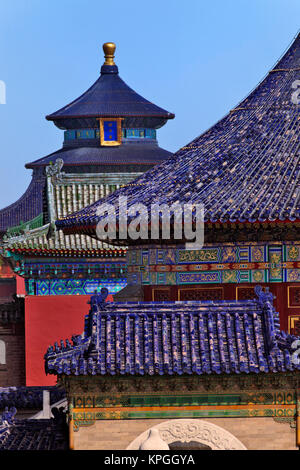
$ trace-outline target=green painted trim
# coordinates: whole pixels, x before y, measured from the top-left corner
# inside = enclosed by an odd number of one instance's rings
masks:
[[[36,217],[26,222],[22,222],[18,225],[13,227],[8,228],[6,234],[10,237],[19,235],[24,233],[25,230],[32,230],[42,226],[43,224],[43,212]]]
[[[141,411],[124,411],[116,410],[100,412],[73,412],[73,419],[77,427],[80,426],[90,425],[97,420],[109,420],[140,419],[159,419],[182,418],[249,418],[260,417],[285,418],[293,419],[296,415],[296,408],[280,409],[261,409],[229,410],[225,408],[220,410],[183,410]]]
[[[296,405],[297,401],[296,391],[288,390],[283,392],[270,392],[266,391],[262,392],[252,393],[214,394],[201,394],[197,393],[187,394],[135,395],[125,395],[113,396],[109,395],[93,396],[76,395],[72,398],[73,408],[92,408],[137,407],[162,406],[160,407],[173,406],[226,406],[256,404],[271,405]]]

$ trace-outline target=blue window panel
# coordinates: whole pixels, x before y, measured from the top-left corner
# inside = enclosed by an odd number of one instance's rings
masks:
[[[85,129],[81,131],[81,138],[88,139],[93,139],[95,136],[95,131],[91,129]]]
[[[65,131],[64,136],[66,141],[67,140],[72,140],[76,138],[76,131],[74,130],[67,130],[69,131]]]
[[[137,138],[141,139],[145,138],[150,139],[156,139],[156,132],[154,129],[134,128],[131,128],[127,129],[123,129],[123,137],[130,138]]]
[[[135,133],[135,129],[127,129],[126,132],[126,137],[128,138],[132,138],[136,137]]]
[[[107,141],[117,141],[118,139],[117,125],[117,121],[104,121],[103,125],[104,131],[104,140]]]
[[[152,139],[156,139],[156,131],[153,129],[145,129],[145,137],[148,138]]]

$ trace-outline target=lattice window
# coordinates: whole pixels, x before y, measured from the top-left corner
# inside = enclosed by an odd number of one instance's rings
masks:
[[[256,298],[254,287],[237,287],[237,300],[251,300]]]
[[[169,289],[155,289],[153,292],[153,300],[156,301],[169,301],[171,300],[170,291]]]
[[[300,316],[289,316],[289,333],[294,334],[292,335],[300,336]]]
[[[298,321],[297,319],[294,323],[294,325],[293,334],[297,336],[300,336],[300,318]]]
[[[195,289],[184,289],[180,290],[180,300],[187,300],[185,301],[194,300],[204,301],[215,300],[223,300],[223,289],[221,288],[215,288],[207,289],[201,288],[197,288]]]
[[[299,307],[300,309],[300,287],[296,286],[290,286],[289,289],[289,307]]]

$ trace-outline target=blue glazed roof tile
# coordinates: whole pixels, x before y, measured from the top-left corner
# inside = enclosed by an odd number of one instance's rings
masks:
[[[61,375],[145,375],[218,374],[261,373],[300,370],[300,365],[292,361],[293,343],[297,338],[279,331],[279,316],[272,305],[273,295],[264,291],[258,286],[256,290],[258,298],[252,301],[188,302],[141,302],[105,303],[101,295],[92,295],[90,312],[85,318],[85,330],[82,336],[73,337],[73,344],[50,347],[45,356],[46,373]]]
[[[9,410],[7,409],[0,417],[0,451],[38,450],[42,451],[57,450],[69,450],[68,428],[66,424],[66,420],[61,410],[55,410],[55,418],[49,419],[15,419],[16,407]]]
[[[71,166],[96,165],[121,165],[128,164],[151,165],[160,163],[170,157],[171,153],[155,144],[140,143],[128,144],[124,143],[118,147],[92,147],[64,148],[30,163],[26,164],[26,168],[30,168],[43,167],[59,158],[63,159],[64,163],[64,167]]]
[[[120,77],[118,73],[118,67],[115,65],[111,66],[103,66],[101,69],[101,75],[91,87],[79,97],[67,105],[55,112],[45,117],[53,122],[59,127],[66,128],[74,128],[72,121],[76,123],[86,121],[96,125],[97,121],[91,121],[90,118],[109,117],[137,117],[152,118],[155,127],[160,127],[167,119],[171,119],[175,117],[173,114],[147,100],[138,94],[125,83]],[[86,127],[95,127],[90,125]]]
[[[25,193],[14,203],[0,210],[0,232],[4,232],[8,228],[16,226],[24,222],[30,221],[42,213],[44,208],[43,206],[46,183],[45,176],[39,170],[35,171],[31,182]]]
[[[50,404],[57,402],[65,397],[65,391],[58,388],[54,386],[46,387],[37,387],[39,386],[32,387],[21,386],[17,387],[0,387],[0,410],[10,407],[14,406],[20,409],[32,409],[34,410],[43,408],[43,391],[47,389],[50,393]]]
[[[247,97],[211,128],[159,165],[143,174],[134,185],[122,188],[107,198],[105,202],[117,205],[118,196],[127,196],[129,205],[142,202],[149,208],[154,203],[171,205],[175,202],[197,204],[203,204],[205,212],[204,221],[217,222],[293,221],[300,220],[300,125],[300,104],[291,98],[300,72],[300,35],[298,35],[288,51],[263,80]],[[96,215],[97,208],[104,200],[56,222],[57,226],[70,232],[80,233],[88,224],[91,234],[99,219]]]

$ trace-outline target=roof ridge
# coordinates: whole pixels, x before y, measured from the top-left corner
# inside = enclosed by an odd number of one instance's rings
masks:
[[[197,306],[187,302],[167,304],[170,309],[167,313],[163,311],[164,304],[157,302],[145,302],[137,304],[141,309],[141,314],[132,313],[130,302],[105,304],[105,294],[92,296],[90,302],[91,308],[84,321],[84,333],[72,338],[73,346],[68,340],[49,348],[45,356],[46,373],[74,375],[99,374],[128,374],[132,375],[147,374],[180,374],[229,373],[272,372],[299,369],[300,365],[291,362],[291,351],[286,347],[284,353],[284,337],[280,335],[278,315],[273,306],[273,295],[259,286],[256,290],[258,297],[257,302],[236,301],[237,310],[231,308],[234,304],[198,302]],[[247,305],[253,307],[251,311],[242,307]],[[187,310],[180,310],[182,305]],[[110,351],[116,352],[112,357]],[[220,306],[219,310],[213,307]]]

